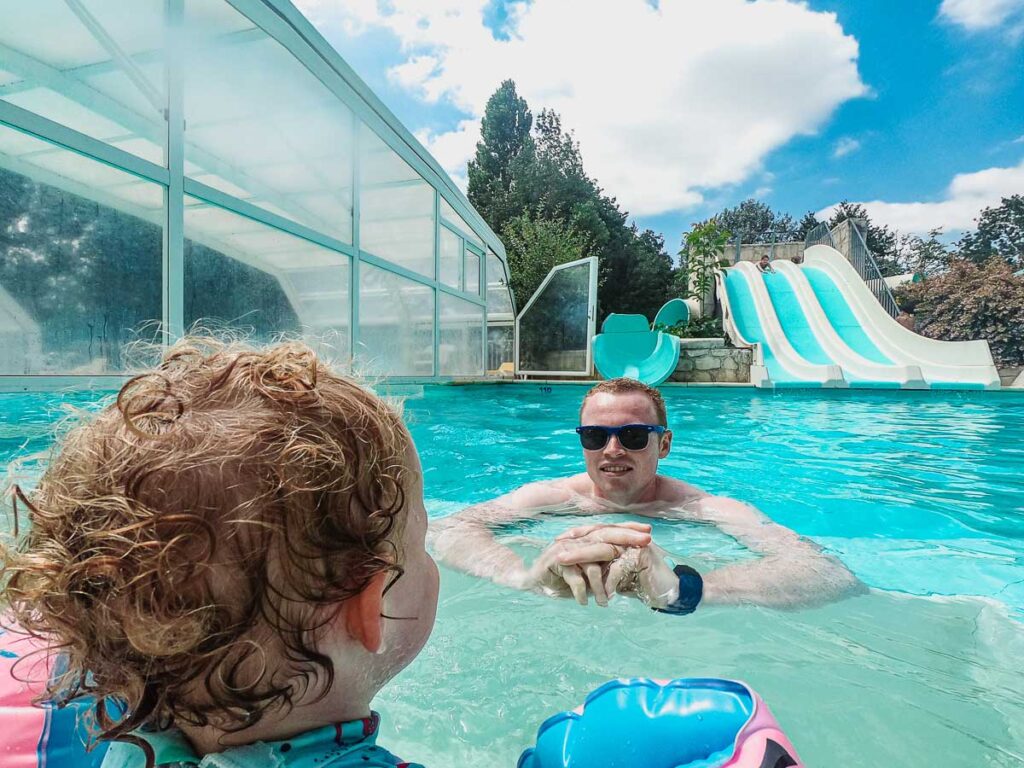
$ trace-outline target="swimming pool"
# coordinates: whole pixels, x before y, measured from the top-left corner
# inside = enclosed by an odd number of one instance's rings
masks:
[[[710,491],[744,499],[833,552],[875,590],[867,595],[814,610],[785,613],[753,608],[704,607],[688,618],[655,614],[632,600],[618,599],[604,610],[512,591],[444,569],[437,627],[425,651],[377,700],[385,718],[381,742],[397,753],[433,766],[512,765],[546,715],[577,705],[597,684],[619,675],[712,675],[743,678],[762,693],[810,766],[1018,766],[1024,762],[1024,398],[1010,393],[861,392],[773,393],[752,390],[668,389],[666,395],[676,445],[662,468]],[[574,427],[582,386],[507,385],[427,388],[405,406],[423,460],[428,511],[437,518],[532,480],[577,472],[581,468]],[[47,395],[0,395],[0,462],[45,447],[61,401],[86,406],[96,395]],[[653,532],[658,543],[704,567],[746,556],[738,544],[705,527],[662,523]],[[523,528],[521,536],[541,541],[570,524],[563,520]]]

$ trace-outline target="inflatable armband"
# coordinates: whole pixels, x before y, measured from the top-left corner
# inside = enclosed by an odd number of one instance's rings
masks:
[[[577,711],[560,713],[546,720],[538,730],[536,746],[525,751],[518,762],[518,768],[739,768],[789,768],[802,766],[793,747],[760,697],[745,684],[731,680],[691,678],[661,681],[640,678],[611,681],[594,690]]]

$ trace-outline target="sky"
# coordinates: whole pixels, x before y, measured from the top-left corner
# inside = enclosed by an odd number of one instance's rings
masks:
[[[824,215],[841,199],[865,204],[873,220],[909,234],[942,227],[948,239],[970,228],[982,209],[1024,189],[1024,0],[293,0],[332,45],[465,190],[466,164],[473,156],[486,101],[504,79],[512,78],[535,115],[545,108],[557,110],[580,144],[585,169],[638,225],[662,234],[671,253],[691,225],[751,196],[797,218],[809,210]]]

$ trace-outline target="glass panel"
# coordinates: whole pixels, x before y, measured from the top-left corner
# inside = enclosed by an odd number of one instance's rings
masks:
[[[220,0],[189,0],[186,6],[185,38],[190,43],[182,58],[185,64],[186,160],[188,177],[345,242],[352,244],[353,119],[350,109],[280,44]]]
[[[532,305],[524,311],[519,328],[519,367],[521,371],[540,372],[576,372],[587,373],[587,351],[589,340],[588,306],[591,263],[584,263],[555,271],[547,285],[541,289]]]
[[[505,275],[505,268],[498,256],[489,250],[487,256],[487,293],[488,315],[490,319],[496,316],[504,316],[511,320],[514,313],[512,298]]]
[[[440,332],[439,363],[441,375],[483,375],[483,352],[482,339],[484,315],[484,308],[445,293],[440,293]]]
[[[357,352],[361,368],[371,375],[420,376],[433,376],[434,337],[434,289],[363,262],[360,266],[360,293],[359,348]]]
[[[456,288],[461,288],[462,266],[462,239],[444,227],[440,227],[440,279],[444,284]]]
[[[440,209],[442,217],[454,225],[464,233],[470,240],[480,248],[484,248],[484,243],[473,229],[472,230],[468,224],[456,211],[452,205],[442,196],[440,200]]]
[[[4,71],[1,99],[155,163],[163,166],[167,127],[163,116],[166,105],[164,46],[164,0],[133,0],[129,14],[121,2],[94,0],[75,8],[64,0],[35,0],[31,2],[4,2],[0,11],[0,63]],[[123,62],[114,57],[116,52],[125,56]]]
[[[510,322],[499,325],[488,325],[487,334],[487,371],[496,371],[504,364],[514,364],[514,327]]]
[[[364,125],[360,135],[360,249],[432,278],[434,277],[434,189],[416,173],[414,169]]]
[[[480,256],[477,254],[467,249],[465,255],[465,281],[464,290],[469,293],[479,295],[480,291]]]
[[[160,187],[0,125],[0,374],[101,374],[124,370],[123,345],[143,334],[153,341],[162,315],[162,226],[165,218]],[[33,164],[45,157],[46,168]],[[32,152],[30,160],[20,156]]]
[[[256,341],[267,341],[282,335],[302,336],[316,345],[325,358],[346,364],[351,355],[350,332],[351,305],[349,257],[197,199],[186,196],[185,219],[185,285],[184,308],[186,326],[240,329]]]

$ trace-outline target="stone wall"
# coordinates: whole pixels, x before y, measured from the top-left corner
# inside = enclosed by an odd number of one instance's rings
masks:
[[[795,257],[802,257],[804,250],[804,242],[757,243],[753,244],[747,243],[742,244],[738,250],[734,245],[726,246],[725,255],[731,259],[733,263],[741,261],[759,262],[762,256],[768,255],[771,260],[780,259],[791,260]]]
[[[749,348],[734,348],[726,346],[724,338],[706,338],[704,339],[680,339],[680,357],[675,373],[670,377],[670,381],[693,383],[749,383],[753,351]]]

